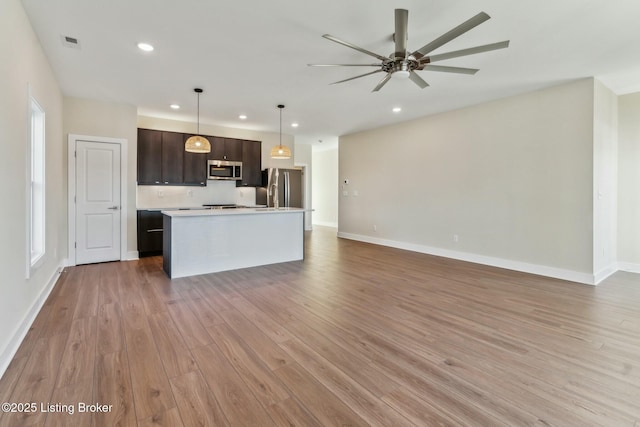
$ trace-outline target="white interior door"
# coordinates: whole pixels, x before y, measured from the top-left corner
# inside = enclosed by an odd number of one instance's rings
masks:
[[[121,260],[121,167],[120,144],[100,142],[94,142],[78,140],[76,146],[76,264],[82,264]]]

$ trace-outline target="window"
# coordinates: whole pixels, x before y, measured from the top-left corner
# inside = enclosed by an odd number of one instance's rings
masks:
[[[28,179],[29,183],[28,217],[28,242],[30,265],[29,272],[40,266],[45,253],[45,113],[35,99],[30,98],[30,134]]]

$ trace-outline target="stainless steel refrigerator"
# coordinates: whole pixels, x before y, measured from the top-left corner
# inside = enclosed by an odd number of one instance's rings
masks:
[[[292,169],[270,168],[263,171],[263,188],[256,192],[257,204],[275,207],[277,201],[278,207],[294,207],[303,208],[303,175],[301,169]]]

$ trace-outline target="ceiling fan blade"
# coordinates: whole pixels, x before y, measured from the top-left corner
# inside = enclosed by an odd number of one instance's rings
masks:
[[[415,57],[417,53],[419,57],[426,55],[432,51],[454,39],[475,27],[489,19],[490,19],[490,16],[484,12],[480,12],[480,13],[451,30],[424,46],[413,53]]]
[[[353,49],[366,54],[374,57],[382,61],[386,61],[390,58],[375,53],[360,47],[348,42],[342,40],[328,34],[324,34],[322,37],[337,43]]]
[[[331,83],[331,85],[349,81],[352,80],[363,77],[380,72],[382,72],[382,70],[381,69],[371,72],[367,73],[353,77]]]
[[[373,67],[371,66],[379,67],[382,65],[378,63],[379,64],[307,64],[308,66],[317,67],[342,67],[346,66],[347,67],[355,67],[359,66],[368,67]]]
[[[506,48],[509,46],[509,40],[470,48],[430,56],[421,58],[419,62],[428,62],[430,63],[458,57],[496,50]]]
[[[394,35],[395,47],[395,57],[405,59],[406,55],[408,32],[408,11],[404,9],[395,9],[395,31]]]
[[[412,81],[422,89],[430,85],[426,82],[426,81],[421,78],[418,74],[413,71],[412,70],[408,78]]]
[[[473,75],[479,71],[479,69],[466,68],[458,67],[444,66],[432,65],[428,64],[418,69],[422,70],[453,73]]]
[[[376,92],[380,90],[390,79],[391,77],[391,73],[387,73],[387,74],[378,84],[372,91],[372,92]]]

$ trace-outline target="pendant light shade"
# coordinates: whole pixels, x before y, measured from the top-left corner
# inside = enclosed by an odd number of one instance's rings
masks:
[[[185,151],[195,153],[207,153],[211,152],[211,145],[209,141],[205,138],[199,135],[199,97],[203,90],[199,88],[195,88],[194,90],[197,94],[198,103],[197,106],[197,135],[191,137],[186,140],[185,145]]]
[[[195,136],[190,136],[185,143],[185,151],[195,153],[209,153],[211,150],[211,146],[209,141],[205,138],[201,136],[197,135]]]
[[[286,146],[274,146],[271,150],[271,158],[276,159],[290,159],[291,157],[291,150]]]
[[[275,146],[271,149],[270,156],[273,159],[291,159],[291,151],[289,147],[282,145],[282,110],[286,107],[283,105],[276,106],[280,109],[280,122],[279,145]]]

